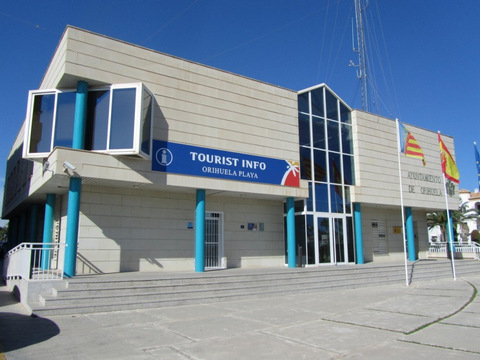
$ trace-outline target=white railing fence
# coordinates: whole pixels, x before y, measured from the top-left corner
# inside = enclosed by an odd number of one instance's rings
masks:
[[[63,262],[59,260],[64,258],[64,244],[52,243],[22,243],[17,246],[8,252],[4,259],[4,266],[3,273],[6,280],[14,279],[37,280],[50,280],[63,279]]]
[[[480,245],[474,242],[469,243],[459,242],[453,242],[454,253],[465,254],[472,254],[473,259],[480,260]],[[450,250],[450,242],[431,242],[429,245],[429,249],[427,253],[427,258],[429,254],[433,255],[438,254],[447,254]]]

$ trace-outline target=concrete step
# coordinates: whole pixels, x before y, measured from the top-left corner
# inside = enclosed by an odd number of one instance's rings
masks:
[[[263,297],[275,294],[310,293],[337,288],[354,288],[393,283],[405,284],[405,264],[381,265],[367,264],[367,265],[335,266],[312,268],[247,270],[243,269],[230,269],[222,271],[211,271],[203,273],[126,273],[91,276],[79,276],[67,281],[66,289],[55,289],[52,295],[41,296],[39,303],[32,304],[32,311],[38,315],[52,315],[90,313],[183,305],[190,304]],[[451,261],[442,259],[416,261],[408,265],[409,276],[412,281],[452,277]],[[462,260],[455,263],[457,277],[480,272],[480,261]]]
[[[343,287],[352,286],[367,285],[372,281],[371,276],[367,277],[361,277],[357,276],[339,281],[334,279],[324,280],[302,280],[286,278],[282,280],[270,281],[263,280],[222,283],[203,284],[199,286],[195,284],[191,284],[180,286],[175,286],[139,287],[97,290],[57,291],[56,295],[48,296],[43,296],[43,303],[70,304],[81,303],[88,299],[92,301],[106,301],[112,303],[122,302],[127,297],[138,302],[153,301],[161,297],[167,299],[187,298],[191,295],[197,297],[202,295],[209,296],[219,296],[223,294],[235,295],[239,294],[272,293],[282,292],[287,293],[303,291],[305,289],[318,289],[343,286]],[[398,276],[394,276],[386,274],[376,276],[375,283],[391,281],[398,281]]]
[[[273,286],[303,283],[302,284],[314,283],[319,281],[326,282],[346,281],[350,279],[361,280],[370,280],[373,275],[385,277],[390,276],[394,276],[398,273],[399,269],[388,268],[389,271],[382,271],[379,275],[375,270],[363,271],[359,270],[353,271],[350,270],[330,272],[306,271],[289,272],[251,275],[242,274],[238,275],[190,278],[181,278],[159,279],[137,281],[133,280],[91,282],[68,282],[66,289],[61,289],[55,290],[53,295],[60,297],[69,297],[69,294],[83,294],[106,293],[111,294],[122,293],[127,291],[131,293],[140,292],[140,293],[157,292],[160,290],[163,292],[171,292],[180,290],[185,291],[194,291],[206,289],[227,289],[231,287],[246,286],[253,283],[257,286]]]
[[[123,287],[128,287],[132,284],[149,287],[170,285],[173,286],[179,286],[188,285],[192,283],[198,284],[223,283],[233,283],[253,281],[274,281],[288,279],[316,279],[320,276],[327,278],[354,276],[360,273],[366,275],[378,272],[375,268],[362,268],[355,266],[345,266],[343,267],[334,267],[329,269],[309,268],[288,270],[278,269],[274,273],[270,270],[244,273],[229,270],[213,272],[208,272],[201,274],[178,274],[174,277],[160,273],[148,274],[136,273],[131,276],[125,273],[116,280],[108,275],[99,275],[92,277],[84,278],[78,277],[67,281],[67,288],[70,290],[83,289],[103,289]],[[394,273],[399,271],[392,267],[387,270]],[[148,276],[153,276],[153,278],[145,278]]]

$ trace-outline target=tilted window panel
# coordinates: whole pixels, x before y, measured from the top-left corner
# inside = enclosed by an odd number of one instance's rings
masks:
[[[132,84],[117,84],[106,87],[88,89],[87,116],[85,134],[85,150],[103,152],[118,155],[135,155],[146,158],[151,156],[154,96],[140,83]],[[55,147],[72,148],[76,94],[75,90],[55,90],[40,90],[30,91],[25,136],[24,158],[35,159],[46,158]]]

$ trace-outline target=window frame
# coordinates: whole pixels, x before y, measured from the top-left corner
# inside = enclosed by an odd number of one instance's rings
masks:
[[[107,121],[108,125],[107,130],[106,149],[96,150],[87,150],[89,151],[114,155],[120,155],[137,156],[147,159],[151,159],[153,139],[153,130],[155,99],[153,93],[142,83],[127,83],[123,84],[115,84],[104,86],[88,88],[88,92],[99,91],[109,91],[108,117]],[[59,94],[69,92],[76,92],[76,89],[39,89],[29,91],[25,127],[23,153],[23,157],[34,160],[46,158],[55,149],[54,144],[56,128]],[[112,108],[114,91],[118,89],[135,89],[133,136],[132,148],[111,148],[111,144]],[[33,121],[33,114],[36,96],[52,95],[52,93],[55,97],[52,123],[49,142],[50,146],[50,152],[30,152]],[[143,98],[145,91],[151,97],[150,108],[150,120],[148,146],[150,154],[145,153],[142,149],[143,126],[146,119],[144,112],[148,112],[148,107],[143,107]]]

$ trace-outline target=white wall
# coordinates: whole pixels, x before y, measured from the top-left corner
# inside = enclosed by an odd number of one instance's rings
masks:
[[[364,248],[364,258],[366,262],[400,261],[404,261],[404,251],[401,233],[395,233],[394,229],[402,228],[402,221],[400,207],[396,208],[391,208],[372,206],[370,207],[362,205],[362,221]],[[426,214],[421,211],[412,211],[412,215],[414,223],[415,243],[417,258],[425,258],[425,253],[428,248],[428,231],[426,223]],[[373,236],[374,232],[372,225],[373,220],[384,222],[385,226],[385,238],[387,249],[387,254],[374,254]]]
[[[395,121],[379,116],[355,110],[352,115],[354,130],[356,185],[352,192],[352,201],[369,204],[400,205],[400,190],[398,156],[397,134]],[[444,190],[437,133],[407,124],[404,124],[421,146],[427,163],[424,168],[421,160],[400,154],[402,184],[404,205],[414,208],[428,209],[432,210],[445,208]],[[455,186],[455,194],[449,197],[449,209],[457,209],[458,201],[458,186]],[[453,138],[442,134],[443,140],[453,157],[455,157]]]
[[[191,271],[194,267],[195,229],[188,229],[187,223],[195,220],[195,193],[151,192],[141,190],[84,186],[81,199],[81,211],[77,269],[78,273],[87,272],[150,271],[173,271]],[[283,213],[283,202],[253,199],[207,196],[206,201],[206,211],[224,212],[225,254],[229,267],[281,266],[284,262]],[[264,222],[264,231],[247,231],[248,222]]]

